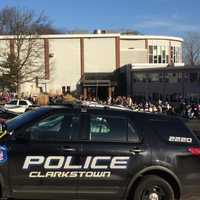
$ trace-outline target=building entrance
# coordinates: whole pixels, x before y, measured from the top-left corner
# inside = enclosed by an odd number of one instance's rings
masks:
[[[91,82],[85,81],[83,85],[83,93],[84,99],[92,100],[96,100],[105,101],[107,100],[109,96],[114,96],[115,87],[117,86],[113,85],[112,85],[110,81],[104,82],[101,81],[97,82]]]
[[[112,73],[92,73],[90,74],[86,74],[82,77],[81,82],[82,89],[82,93],[84,97],[84,99],[92,100],[105,101],[109,98],[107,97],[113,97],[114,95],[115,89],[117,85],[117,82],[115,81]]]
[[[107,86],[100,86],[96,87],[94,86],[92,87],[87,87],[83,90],[85,90],[85,95],[84,95],[87,99],[91,100],[95,100],[106,101],[109,95],[108,90],[109,92],[109,87]]]

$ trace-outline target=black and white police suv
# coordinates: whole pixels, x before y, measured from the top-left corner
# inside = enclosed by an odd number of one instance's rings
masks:
[[[161,115],[142,113],[136,113],[128,109],[115,107],[94,106],[58,106],[44,107],[28,112],[8,121],[1,126],[0,153],[0,173],[1,195],[2,199],[12,198],[25,199],[86,199],[103,200],[110,199],[121,200],[125,199],[138,200],[184,200],[195,199],[199,200],[200,196],[200,145],[198,140],[194,134],[188,129],[180,119]]]

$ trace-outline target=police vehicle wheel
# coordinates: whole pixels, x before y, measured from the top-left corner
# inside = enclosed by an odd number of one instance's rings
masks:
[[[137,187],[134,194],[134,200],[174,200],[174,192],[171,186],[168,182],[161,178],[157,176],[151,175],[147,176],[145,176],[141,181]]]

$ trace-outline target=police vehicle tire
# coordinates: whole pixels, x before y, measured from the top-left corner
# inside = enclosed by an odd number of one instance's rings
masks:
[[[174,192],[170,184],[162,178],[158,176],[152,175],[147,175],[149,176],[145,176],[139,183],[134,193],[134,197],[133,200],[161,200],[159,199],[166,200],[174,200]]]

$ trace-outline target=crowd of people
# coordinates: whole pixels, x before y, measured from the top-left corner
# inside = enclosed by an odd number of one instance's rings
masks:
[[[161,113],[169,115],[179,116],[184,117],[190,119],[200,119],[200,103],[195,103],[189,102],[189,103],[185,101],[180,99],[176,102],[171,102],[159,100],[155,101],[135,101],[134,98],[121,96],[119,96],[115,98],[110,97],[105,101],[99,101],[94,98],[90,98],[85,100],[81,98],[81,101],[94,102],[105,105],[116,105],[126,107],[132,109],[133,111],[142,112],[157,113]]]
[[[92,99],[91,97],[86,99],[82,96],[78,98],[74,98],[71,94],[66,94],[64,95],[54,95],[48,96],[48,104],[61,104],[65,102],[71,102],[79,100],[77,101],[84,103],[96,103],[104,105],[115,105],[132,109],[134,111],[140,112],[159,113],[163,113],[169,115],[179,116],[184,117],[190,119],[200,119],[200,103],[197,103],[187,102],[181,99],[180,99],[176,102],[171,102],[159,100],[155,101],[146,101],[144,100],[140,101],[136,101],[135,98],[122,96],[112,97],[108,97],[107,100],[99,100],[94,97]],[[2,105],[8,102],[14,98],[17,98],[16,94],[2,91],[4,92],[0,92],[0,102]],[[39,98],[35,96],[25,96],[22,98],[27,99],[30,101],[34,104],[40,104]]]

